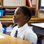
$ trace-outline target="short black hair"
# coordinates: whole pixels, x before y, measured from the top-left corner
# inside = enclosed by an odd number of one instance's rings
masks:
[[[30,8],[29,8],[25,6],[21,6],[18,8],[21,8],[23,13],[25,13],[23,14],[29,16],[28,22],[30,20],[32,16],[32,12],[31,12]]]

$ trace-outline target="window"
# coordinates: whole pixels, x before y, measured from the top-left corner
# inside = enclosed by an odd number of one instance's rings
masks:
[[[44,10],[44,0],[41,0],[41,8],[43,8]]]
[[[38,0],[38,9],[41,9],[39,8],[44,9],[44,0]]]

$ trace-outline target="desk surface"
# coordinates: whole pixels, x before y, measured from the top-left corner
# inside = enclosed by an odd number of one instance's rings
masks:
[[[0,39],[0,44],[32,44],[32,43],[24,40],[13,37],[11,37],[11,36],[0,33],[0,35],[4,36],[6,38]]]
[[[42,28],[44,28],[44,23],[35,23],[30,25],[36,26]]]
[[[35,23],[30,25],[34,26],[33,27],[33,31],[36,33],[44,36],[44,23]]]

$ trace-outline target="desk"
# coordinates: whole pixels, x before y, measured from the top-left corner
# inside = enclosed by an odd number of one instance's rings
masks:
[[[4,36],[5,38],[4,39],[0,39],[0,44],[33,44],[31,42],[20,39],[13,37],[11,37],[11,36],[0,33],[0,35]]]
[[[34,32],[40,34],[44,36],[44,23],[35,23],[30,25],[34,26],[33,27]]]

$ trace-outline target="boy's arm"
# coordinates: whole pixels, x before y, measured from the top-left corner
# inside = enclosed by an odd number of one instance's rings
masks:
[[[35,44],[37,43],[37,35],[36,37],[32,34],[29,33],[25,35],[24,40],[29,41]]]

